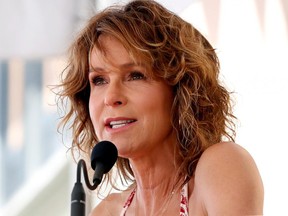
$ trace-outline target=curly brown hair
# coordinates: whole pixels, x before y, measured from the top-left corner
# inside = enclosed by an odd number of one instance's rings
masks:
[[[73,135],[72,147],[89,154],[93,146],[98,142],[89,114],[88,106],[90,90],[88,78],[89,64],[89,54],[94,47],[101,50],[98,40],[100,34],[108,34],[118,39],[124,46],[133,58],[144,61],[150,65],[155,77],[163,79],[173,88],[175,97],[172,109],[172,124],[176,131],[178,140],[177,151],[180,156],[179,179],[184,179],[183,184],[193,177],[198,160],[205,149],[214,144],[220,142],[225,138],[234,141],[235,131],[233,122],[235,118],[232,112],[230,94],[219,82],[219,62],[214,49],[206,39],[198,30],[175,14],[154,1],[148,0],[135,0],[123,6],[112,6],[99,13],[90,19],[87,25],[72,45],[70,51],[69,64],[62,74],[61,90],[59,93],[62,103],[67,97],[71,103],[69,109],[63,117],[61,124],[64,128],[70,121]],[[118,171],[124,180],[133,180],[133,173],[128,159],[119,158],[117,162]],[[109,175],[105,178],[111,179]]]

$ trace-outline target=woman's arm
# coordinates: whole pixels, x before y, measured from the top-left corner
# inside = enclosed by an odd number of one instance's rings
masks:
[[[204,211],[210,216],[237,215],[263,215],[263,207],[264,193],[263,184],[258,170],[254,161],[248,152],[240,146],[233,143],[220,143],[208,148],[201,157],[198,164],[195,175],[195,186],[197,189]]]
[[[120,193],[113,193],[109,195],[97,205],[89,215],[90,216],[106,216],[119,215],[120,210],[121,212],[121,207],[123,203],[121,203],[122,199],[120,198],[122,197]]]

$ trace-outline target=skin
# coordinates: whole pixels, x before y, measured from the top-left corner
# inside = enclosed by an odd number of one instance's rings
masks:
[[[163,80],[155,80],[148,76],[148,67],[142,64],[134,63],[125,49],[119,41],[107,35],[100,35],[100,44],[105,47],[105,57],[96,49],[92,50],[90,57],[90,67],[89,78],[91,90],[89,106],[90,115],[97,137],[101,140],[109,140],[117,146],[120,156],[129,158],[137,183],[137,190],[131,205],[125,215],[179,215],[180,197],[180,190],[171,195],[172,188],[175,182],[172,173],[176,173],[178,165],[173,148],[177,142],[176,135],[172,128],[170,121],[173,96],[172,90]],[[200,158],[196,170],[195,177],[189,181],[189,215],[257,215],[262,215],[263,203],[263,187],[259,173],[255,164],[248,152],[241,147],[233,143],[218,143],[207,149]],[[91,216],[102,215],[119,215],[131,191],[132,190],[110,195],[106,198],[91,212]],[[116,128],[111,128],[108,123],[120,120],[134,120]]]
[[[103,55],[96,50],[93,50],[90,57],[90,63],[91,67],[89,77],[91,90],[89,107],[90,115],[97,137],[101,140],[109,140],[116,143],[120,156],[134,159],[141,158],[151,152],[156,146],[162,149],[164,145],[171,146],[176,140],[176,136],[172,131],[172,127],[170,121],[171,106],[173,97],[172,94],[172,88],[162,81],[157,81],[147,77],[148,70],[145,66],[133,62],[124,47],[116,40],[108,36],[101,36],[100,40],[106,51],[108,62],[103,59]],[[112,129],[107,125],[110,121],[118,121],[121,120],[131,120],[135,121],[123,127]]]

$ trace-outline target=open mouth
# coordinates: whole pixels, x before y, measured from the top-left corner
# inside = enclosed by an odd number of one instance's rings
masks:
[[[108,126],[113,129],[119,128],[127,125],[136,121],[137,120],[132,120],[132,119],[130,120],[122,120],[112,121],[106,126]]]

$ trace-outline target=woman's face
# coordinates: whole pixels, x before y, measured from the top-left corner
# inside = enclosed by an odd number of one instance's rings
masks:
[[[97,136],[99,140],[107,140],[112,142],[117,146],[119,155],[126,158],[139,156],[157,149],[161,150],[164,144],[172,147],[176,141],[176,137],[171,124],[171,108],[173,100],[172,88],[166,84],[163,80],[155,80],[148,76],[148,67],[142,64],[133,61],[126,50],[118,40],[110,36],[105,35],[101,35],[99,39],[105,51],[105,55],[96,49],[93,49],[90,56],[90,62],[89,79],[91,90],[89,104],[90,116]]]

